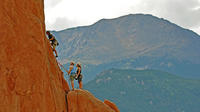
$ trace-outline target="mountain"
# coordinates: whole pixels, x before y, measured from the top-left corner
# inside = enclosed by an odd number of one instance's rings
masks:
[[[45,35],[44,8],[44,0],[0,0],[0,26],[1,30],[0,33],[1,37],[0,52],[0,112],[119,112],[115,104],[107,100],[107,102],[103,102],[94,97],[92,94],[87,91],[83,90],[70,91],[68,83],[64,80],[63,73],[59,67],[56,59],[52,51],[51,45]],[[83,104],[78,102],[85,102]]]
[[[178,76],[170,74],[169,73],[155,70],[133,70],[129,69],[125,70],[117,69],[111,69],[105,71],[100,74],[93,80],[84,85],[84,88],[92,92],[94,95],[103,100],[105,98],[115,102],[116,104],[122,112],[200,112],[200,80],[195,80],[182,78]]]
[[[137,14],[133,15],[128,15],[113,19],[103,19],[92,25],[73,28],[67,29],[62,31],[54,32],[53,33],[57,38],[60,44],[58,47],[59,57],[60,62],[65,64],[72,60],[81,62],[84,66],[84,71],[86,75],[86,80],[92,79],[99,73],[104,70],[112,68],[121,68],[144,69],[155,69],[165,71],[179,75],[184,77],[193,78],[200,78],[200,36],[190,30],[182,28],[179,26],[166,20],[151,15]]]

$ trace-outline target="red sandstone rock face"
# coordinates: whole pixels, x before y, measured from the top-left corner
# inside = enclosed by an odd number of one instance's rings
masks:
[[[116,105],[112,102],[108,100],[104,100],[104,103],[108,105],[108,106],[114,110],[116,111],[114,112],[120,112],[120,111]]]
[[[1,37],[0,46],[0,112],[67,112],[66,106],[65,95],[65,91],[69,91],[68,83],[64,79],[62,73],[56,61],[49,43],[45,36],[44,13],[44,7],[43,0],[0,0],[0,33]],[[69,112],[114,112],[114,110],[107,105],[95,98],[89,93],[85,91],[77,91],[69,92],[68,97],[68,106]]]
[[[64,84],[67,91],[68,85],[63,81],[63,77],[61,72],[57,64],[49,44],[45,36],[44,13],[44,9],[43,0],[0,0],[0,33],[1,37],[0,46],[0,106],[0,112],[62,112],[66,112],[64,91],[63,86]]]
[[[115,110],[114,110],[107,105],[102,102],[96,98],[90,93],[88,91],[80,90],[77,90],[69,92],[67,96],[68,104],[68,112],[115,112]]]

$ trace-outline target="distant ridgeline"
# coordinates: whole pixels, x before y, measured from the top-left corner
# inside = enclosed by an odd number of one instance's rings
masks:
[[[59,56],[60,54],[59,60],[65,63],[70,60],[79,61],[84,65],[83,69],[86,75],[84,81],[88,81],[92,79],[99,73],[104,70],[112,68],[123,68],[140,69],[138,70],[147,69],[153,69],[165,71],[185,77],[190,78],[200,78],[200,36],[190,30],[185,29],[178,26],[166,20],[149,15],[138,14],[134,15],[129,15],[113,19],[103,19],[92,25],[68,29],[61,31],[53,32],[60,44],[58,48]]]
[[[152,70],[129,70],[111,69],[106,71],[105,71],[100,74],[93,80],[88,82],[85,86],[85,88],[92,92],[96,96],[102,100],[105,98],[115,102],[121,111],[122,112],[200,112],[200,80],[195,80],[182,78],[165,72]]]

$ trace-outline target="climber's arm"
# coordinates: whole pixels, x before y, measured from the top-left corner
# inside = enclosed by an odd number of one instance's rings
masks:
[[[69,75],[71,71],[73,68],[74,67],[70,67],[68,72],[68,76]]]
[[[81,69],[80,71],[80,68],[78,68],[77,79],[79,77],[80,73]]]

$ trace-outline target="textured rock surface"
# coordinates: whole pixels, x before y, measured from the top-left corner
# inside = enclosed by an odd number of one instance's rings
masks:
[[[111,108],[117,112],[121,112],[120,111],[116,105],[112,102],[108,100],[104,100],[105,105],[106,104]]]
[[[61,72],[57,64],[49,44],[45,36],[44,11],[44,7],[43,0],[0,0],[0,33],[1,37],[0,46],[0,106],[0,112],[62,112],[66,112],[66,108],[64,92],[63,85],[65,85],[64,89],[68,90],[68,85],[64,80]]]
[[[96,98],[90,93],[88,91],[80,90],[77,90],[69,92],[67,97],[68,103],[68,112],[115,112],[112,108],[102,102]],[[120,111],[116,111],[117,112],[118,112]]]
[[[115,112],[111,108],[102,102],[93,97],[92,95],[85,91],[77,91],[69,92],[68,99],[70,105],[66,106],[65,97],[65,91],[69,91],[69,87],[67,82],[63,79],[63,74],[58,66],[49,43],[45,36],[44,13],[44,7],[43,0],[0,0],[0,33],[1,37],[0,46],[0,106],[0,112],[67,112],[66,107],[68,107],[70,111],[68,112]]]

